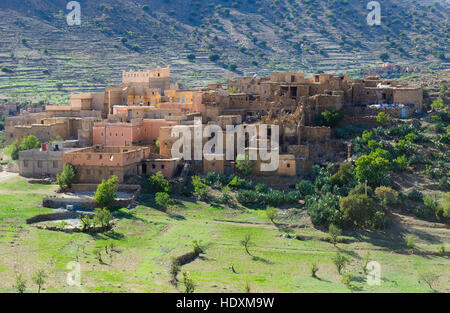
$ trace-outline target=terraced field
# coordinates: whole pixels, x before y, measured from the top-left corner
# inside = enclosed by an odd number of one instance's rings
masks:
[[[19,101],[27,99],[60,103],[67,102],[69,92],[101,90],[105,86],[120,83],[122,69],[141,68],[171,64],[174,79],[184,87],[200,87],[209,82],[223,81],[237,75],[267,74],[276,71],[302,71],[309,73],[320,71],[358,74],[360,70],[382,64],[380,54],[387,53],[389,62],[431,70],[448,69],[448,29],[448,1],[384,1],[382,7],[382,25],[369,27],[366,22],[368,11],[366,1],[270,0],[233,2],[227,1],[180,0],[154,1],[107,0],[82,3],[82,25],[69,27],[66,22],[66,0],[44,1],[1,1],[0,8],[0,97]],[[208,57],[213,53],[220,58],[213,63]],[[187,60],[189,54],[196,56],[193,62]]]
[[[351,232],[343,234],[347,243],[338,243],[336,247],[323,240],[328,235],[303,223],[301,210],[292,216],[292,209],[287,208],[282,212],[285,217],[276,225],[267,221],[263,210],[237,209],[210,206],[204,203],[180,200],[176,206],[165,213],[154,209],[152,197],[147,195],[142,196],[140,205],[130,210],[123,209],[114,211],[115,225],[111,231],[101,234],[64,233],[38,229],[32,225],[25,225],[25,218],[49,211],[40,207],[42,197],[53,192],[53,186],[29,185],[25,179],[14,177],[0,182],[0,190],[8,190],[8,194],[0,194],[0,292],[14,292],[13,284],[17,274],[21,273],[27,281],[27,291],[36,292],[37,287],[31,283],[31,276],[39,269],[44,269],[47,277],[43,292],[177,292],[184,291],[182,281],[176,287],[170,283],[169,269],[172,258],[192,251],[192,241],[199,240],[205,252],[186,265],[182,266],[181,271],[188,271],[196,285],[195,292],[242,292],[249,286],[251,292],[351,292],[342,282],[331,259],[338,251],[351,260],[345,271],[353,274],[354,292],[433,292],[424,282],[419,283],[418,274],[424,271],[432,271],[438,274],[439,278],[434,286],[435,291],[450,292],[450,286],[448,281],[450,265],[448,257],[435,254],[441,244],[448,246],[450,234],[445,225],[420,221],[412,217],[399,215],[395,217],[394,226],[387,232]],[[371,259],[381,264],[381,286],[371,286],[366,283],[366,275],[361,271],[368,251]],[[67,285],[67,276],[73,269],[67,267],[70,262],[79,262],[81,271],[81,287]],[[250,256],[246,253],[241,241],[248,233],[251,237]],[[319,269],[316,278],[311,277],[309,270],[311,262],[317,262]],[[407,249],[405,241],[407,236],[413,236],[417,248]],[[97,258],[100,250],[101,261]]]

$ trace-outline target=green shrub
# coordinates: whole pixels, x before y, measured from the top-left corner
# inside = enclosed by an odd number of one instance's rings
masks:
[[[406,244],[409,249],[413,249],[415,248],[415,244],[412,236],[409,236],[407,240],[407,243]]]
[[[339,228],[333,224],[330,224],[329,229],[329,234],[331,243],[335,246],[338,241],[339,237],[340,236],[342,232],[340,228]]]
[[[319,269],[316,262],[312,262],[310,265],[310,272],[312,277],[317,278],[317,273]]]
[[[354,188],[350,190],[349,195],[354,195],[358,194],[365,195],[366,193],[366,188],[365,184],[359,184],[354,187]],[[375,195],[375,194],[373,190],[370,186],[367,186],[367,196],[371,197],[372,199]]]
[[[349,261],[347,257],[337,252],[335,256],[333,256],[332,260],[335,265],[338,272],[340,275],[342,272],[342,271],[345,267]]]
[[[330,177],[330,183],[334,185],[343,186],[344,186],[355,180],[355,176],[353,166],[350,162],[344,162],[340,164],[339,169],[334,175]]]
[[[236,190],[239,189],[253,189],[253,183],[237,176],[234,176],[234,177],[228,184],[229,187]]]
[[[404,155],[397,157],[394,161],[393,166],[395,170],[400,172],[401,171],[405,171],[407,168],[409,162],[405,155]]]
[[[377,122],[384,126],[389,124],[391,120],[391,119],[390,115],[385,113],[386,112],[379,112],[377,116]]]
[[[159,208],[166,210],[169,206],[173,205],[173,200],[168,193],[164,192],[157,192],[155,196],[155,201]]]
[[[245,176],[249,175],[252,171],[253,166],[253,162],[249,160],[249,156],[247,155],[244,156],[240,155],[238,155],[236,161],[235,168],[237,172]]]
[[[342,281],[343,283],[348,289],[353,290],[354,288],[353,284],[352,283],[353,279],[353,275],[349,273],[346,273],[342,275]]]
[[[390,179],[389,180],[388,172],[390,168],[390,163],[388,160],[373,153],[369,155],[364,155],[358,158],[355,163],[356,167],[355,171],[358,181],[363,182],[367,180],[369,184],[376,186],[388,184]]]
[[[398,201],[398,192],[389,187],[381,186],[375,189],[375,194],[381,203],[386,206],[387,205],[392,205],[397,203]]]
[[[320,126],[336,127],[344,117],[343,115],[340,111],[332,110],[326,110],[317,116],[316,119],[317,124],[322,125]]]
[[[157,172],[156,174],[149,176],[149,179],[147,185],[149,189],[155,192],[166,192],[166,193],[170,192],[171,188],[171,187],[170,183],[166,180],[161,172]]]
[[[260,197],[255,191],[251,190],[240,190],[236,196],[237,201],[243,205],[247,206],[252,205],[263,203],[262,202]]]
[[[301,196],[304,197],[311,195],[313,195],[315,192],[313,183],[307,180],[302,180],[296,185],[296,189],[300,192]]]
[[[60,191],[64,191],[70,188],[75,180],[76,176],[76,172],[74,167],[70,164],[65,164],[61,173],[62,174],[57,174],[56,178]]]
[[[269,189],[266,184],[264,184],[260,183],[255,186],[255,191],[259,193],[266,193]]]
[[[375,203],[372,198],[365,195],[350,195],[339,200],[340,212],[341,212],[343,221],[346,226],[356,228],[374,228],[376,221],[376,213],[377,211]]]
[[[268,205],[275,206],[279,206],[285,203],[285,201],[286,201],[284,192],[278,190],[274,190],[270,189],[267,193],[262,194],[263,202]]]
[[[421,192],[417,190],[411,190],[413,191],[409,192],[407,196],[409,200],[415,201],[418,202],[422,202],[423,200],[423,196],[422,192]]]
[[[273,224],[278,215],[278,209],[274,207],[268,207],[266,210],[266,216]]]
[[[335,194],[327,193],[321,196],[308,196],[305,200],[305,206],[313,224],[316,226],[321,226],[328,227],[331,223],[335,223],[339,217],[339,198]]]
[[[102,180],[102,183],[98,185],[94,198],[95,202],[101,207],[106,207],[112,204],[117,198],[117,193],[118,183],[119,181],[117,176],[113,175],[110,179],[106,180]]]
[[[198,176],[193,176],[191,180],[194,188],[194,193],[198,200],[208,200],[208,186],[204,183],[202,181],[200,177]]]

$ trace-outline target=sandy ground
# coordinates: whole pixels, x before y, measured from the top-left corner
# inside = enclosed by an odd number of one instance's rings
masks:
[[[0,182],[2,182],[11,179],[9,178],[17,177],[20,175],[17,173],[13,173],[4,171],[0,171]]]

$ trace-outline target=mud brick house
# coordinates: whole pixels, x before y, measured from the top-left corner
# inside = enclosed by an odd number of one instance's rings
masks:
[[[77,174],[77,182],[84,183],[98,183],[105,179],[109,179],[112,175],[116,175],[121,183],[125,181],[127,177],[135,175],[142,175],[142,161],[150,156],[150,147],[96,147],[92,147],[79,149],[63,153],[63,165],[70,164],[75,167]]]

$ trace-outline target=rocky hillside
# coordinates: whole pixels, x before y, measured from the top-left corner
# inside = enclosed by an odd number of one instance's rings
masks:
[[[66,21],[68,0],[0,0],[0,97],[19,100],[26,96],[56,102],[65,102],[70,91],[97,91],[106,85],[120,83],[120,70],[170,64],[175,79],[185,87],[196,87],[212,81],[225,81],[228,76],[263,74],[273,71],[338,72],[358,73],[357,69],[374,67],[387,62],[429,70],[449,69],[449,2],[444,0],[426,1],[407,0],[397,1],[381,1],[381,26],[369,26],[366,21],[369,12],[367,8],[368,0],[240,0],[151,0],[103,0],[95,1],[81,0],[81,26],[68,26]]]

